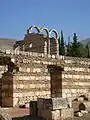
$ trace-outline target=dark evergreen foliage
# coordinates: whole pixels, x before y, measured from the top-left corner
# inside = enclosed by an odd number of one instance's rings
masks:
[[[61,31],[61,35],[60,42],[60,55],[65,55],[65,51],[64,40],[63,31]]]

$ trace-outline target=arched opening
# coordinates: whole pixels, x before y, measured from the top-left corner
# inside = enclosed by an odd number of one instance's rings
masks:
[[[30,26],[29,29],[27,29],[27,34],[29,34],[29,33],[40,33],[40,28],[38,26],[35,25]],[[33,32],[32,31],[33,30]],[[33,29],[34,29],[34,30]]]
[[[19,51],[20,51],[20,46],[18,44],[14,50],[16,51],[14,52]]]
[[[49,37],[49,31],[46,27],[42,27],[40,30],[40,34],[43,34],[45,38],[46,37]]]
[[[54,29],[50,29],[49,32],[49,36],[50,40],[49,44],[50,50],[49,50],[51,54],[57,54],[58,57],[59,55],[59,44],[58,40],[59,36],[58,32]],[[56,46],[54,48],[56,49],[54,50],[53,51],[53,46]],[[52,36],[52,33],[54,33],[54,36]],[[53,41],[51,40],[55,40],[55,42]],[[50,44],[51,44],[51,45],[50,46]]]
[[[30,43],[29,46],[29,48],[32,48],[32,43]]]
[[[79,110],[86,110],[86,107],[84,103],[80,103],[79,106]]]
[[[56,39],[60,38],[59,37],[58,32],[54,29],[50,29],[49,32],[49,36],[50,38],[54,37]],[[54,32],[54,36],[53,34]]]

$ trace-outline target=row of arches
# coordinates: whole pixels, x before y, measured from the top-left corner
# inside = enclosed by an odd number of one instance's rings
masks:
[[[45,27],[43,27],[41,28],[36,25],[34,25],[30,26],[27,30],[27,34],[28,34],[32,33],[32,29],[35,28],[37,32],[37,33],[41,34],[44,30],[46,32],[46,36],[48,39],[48,45],[47,47],[47,42],[45,40],[45,50],[46,52],[48,48],[48,53],[49,55],[51,53],[50,48],[50,43],[51,45],[49,37],[50,38],[52,38],[52,35],[50,34],[54,33],[54,38],[56,41],[56,47],[57,51],[56,49],[56,54],[59,55],[59,45],[58,40],[59,36],[58,32],[54,29],[47,30],[49,29]]]
[[[46,37],[52,38],[51,37],[52,31],[55,35],[55,39],[58,39],[59,37],[59,36],[58,32],[54,29],[47,30],[49,29],[45,27],[43,27],[41,28],[35,25],[30,26],[27,30],[27,34],[32,33],[32,29],[35,28],[37,31],[37,33],[40,33],[44,31],[46,32]]]

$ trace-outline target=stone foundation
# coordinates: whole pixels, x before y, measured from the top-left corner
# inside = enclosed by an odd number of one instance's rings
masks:
[[[38,104],[37,102],[38,107],[37,105],[38,109],[38,116],[42,117],[48,120],[63,120],[67,118],[73,118],[74,114],[73,108],[68,108],[68,104],[69,103],[65,102],[67,100],[63,98],[53,98],[51,99],[38,99]]]
[[[38,53],[24,52],[20,52],[18,53],[8,54],[7,56],[11,57],[16,62],[14,62],[16,66],[20,69],[19,70],[18,72],[13,72],[11,76],[8,72],[7,74],[3,74],[1,79],[0,81],[2,90],[1,94],[2,98],[2,100],[7,97],[7,99],[9,95],[11,100],[12,97],[13,101],[12,99],[13,106],[17,105],[18,104],[23,104],[30,101],[31,100],[37,100],[37,98],[44,98],[57,97],[61,97],[73,100],[77,98],[82,95],[84,95],[89,98],[90,98],[89,91],[90,93],[90,84],[89,86],[90,78],[90,70],[89,66],[90,64],[90,60],[85,58],[79,58],[65,57],[61,56],[57,57],[56,55],[46,55]],[[5,104],[5,100],[3,103]]]

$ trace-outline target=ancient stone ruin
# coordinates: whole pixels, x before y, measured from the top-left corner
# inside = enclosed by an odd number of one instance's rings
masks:
[[[17,106],[18,107],[27,103],[30,103],[30,101],[37,101],[38,109],[38,115],[40,115],[45,118],[50,119],[54,119],[58,120],[61,118],[65,119],[67,117],[73,117],[74,109],[73,111],[72,105],[73,101],[80,101],[80,100],[84,101],[84,95],[89,101],[90,97],[90,59],[84,58],[69,57],[63,56],[59,56],[58,40],[58,36],[59,36],[56,30],[52,29],[48,30],[47,28],[40,28],[34,25],[35,26],[32,26],[28,29],[23,41],[16,41],[18,42],[14,45],[14,49],[13,52],[9,51],[7,51],[4,53],[0,54],[1,58],[1,59],[8,57],[7,61],[4,61],[4,64],[1,64],[0,67],[0,106],[5,107],[13,107]],[[33,27],[37,29],[37,33],[32,33],[32,29]],[[40,32],[44,30],[45,31],[46,31],[47,36],[45,36]],[[55,38],[51,37],[51,32],[55,32]],[[46,115],[42,114],[46,112]]]

